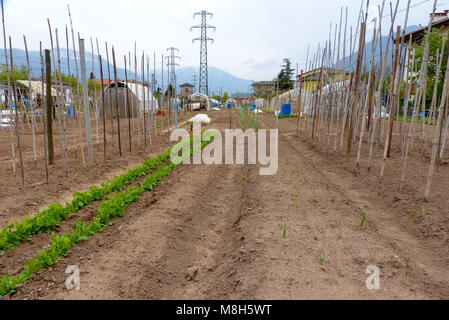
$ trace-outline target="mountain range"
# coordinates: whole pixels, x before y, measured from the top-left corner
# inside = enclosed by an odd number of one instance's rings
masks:
[[[218,94],[226,92],[231,95],[238,92],[248,92],[252,90],[251,85],[254,81],[239,78],[221,69],[215,67],[209,66],[208,70],[209,76],[209,91]],[[199,68],[191,67],[176,68],[177,86],[181,85],[185,83],[189,83],[193,85],[194,77],[198,80]],[[68,66],[70,63],[70,70],[71,74],[76,76],[76,67],[74,54],[72,50],[67,54],[67,49],[60,49],[61,72],[68,75]],[[88,78],[92,72],[98,80],[100,77],[99,56],[93,55],[94,63],[92,67],[92,53],[86,51],[86,69]],[[30,51],[29,55],[32,77],[41,78],[41,65],[40,52],[36,51]],[[15,66],[27,66],[26,54],[24,50],[18,49],[13,49],[13,57]],[[112,60],[113,57],[109,56],[109,71],[107,60],[102,55],[103,75],[105,79],[114,79]],[[125,70],[122,68],[117,68],[117,76],[119,80],[125,80]],[[157,87],[161,87],[162,80],[160,67],[156,72]],[[5,53],[4,49],[0,49],[0,64],[5,64]],[[141,74],[141,63],[138,59],[138,81],[142,81]],[[164,68],[164,91],[167,87],[167,69]],[[128,79],[134,79],[136,74],[128,69]],[[78,70],[80,67],[80,63],[79,54],[77,53]],[[150,75],[154,72],[151,67],[154,63],[150,62]],[[147,70],[145,65],[145,80],[147,80]],[[55,51],[55,61],[59,60]],[[133,69],[134,71],[134,61],[132,61]],[[67,62],[67,55],[70,61]],[[57,62],[55,67],[58,68]]]

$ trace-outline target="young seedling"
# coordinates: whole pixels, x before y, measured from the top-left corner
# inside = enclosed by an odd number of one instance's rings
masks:
[[[334,280],[330,279],[328,280],[330,285],[332,286],[333,285],[333,281]]]
[[[289,161],[288,157],[286,157],[286,165],[288,165]]]
[[[417,217],[420,218],[426,216],[428,213],[428,209],[424,209],[420,214],[419,213]]]
[[[246,181],[246,176],[242,176],[242,181]]]
[[[314,233],[313,237],[315,241],[318,241],[318,239],[316,235]]]
[[[292,195],[292,201],[294,201],[296,199],[297,195],[296,193]]]
[[[296,203],[296,208],[299,208],[299,203]]]
[[[336,201],[336,195],[332,195],[331,199],[332,203],[335,203]]]
[[[278,193],[276,191],[274,194],[275,197],[278,197]]]
[[[319,251],[318,249],[319,261],[320,259],[320,264],[323,264],[325,260],[325,254],[324,249],[320,249]]]
[[[412,211],[408,213],[410,214],[409,215],[412,217],[414,217],[416,214],[416,212]]]
[[[313,206],[316,210],[317,206],[318,201],[316,199],[312,199],[313,203]]]
[[[262,232],[262,228],[259,228],[258,235],[259,240],[261,237]]]
[[[326,184],[326,190],[329,191],[329,184]]]
[[[309,183],[308,182],[308,181],[306,177],[307,176],[303,176],[302,178],[305,184]]]
[[[393,259],[391,255],[390,257],[389,264],[391,268],[393,264]]]
[[[360,228],[363,228],[363,226],[366,220],[366,213],[364,213],[360,226]]]
[[[283,236],[285,239],[286,235],[287,229],[287,224],[285,224],[283,230]]]
[[[261,278],[259,278],[259,281],[262,286],[264,284],[264,280]]]

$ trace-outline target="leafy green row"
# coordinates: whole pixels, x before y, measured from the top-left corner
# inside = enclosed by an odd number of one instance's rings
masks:
[[[239,119],[240,127],[241,125],[242,129],[245,129],[246,127],[246,125],[244,117],[245,117],[244,115],[244,111],[243,106],[239,106]]]
[[[298,118],[298,115],[296,114],[293,114],[289,115],[281,115],[280,114],[279,119],[292,118]]]
[[[73,199],[71,203],[66,203],[65,207],[59,203],[55,203],[35,214],[33,218],[24,218],[22,222],[18,222],[4,227],[0,235],[0,252],[13,249],[24,240],[35,234],[42,232],[48,232],[54,227],[59,226],[60,222],[66,218],[68,214],[77,212],[82,208],[96,201],[103,199],[105,195],[122,190],[123,187],[131,183],[140,176],[146,175],[149,171],[162,163],[170,157],[170,151],[155,158],[151,158],[147,160],[140,166],[132,170],[128,170],[125,174],[116,177],[102,184],[100,187],[92,186],[89,191],[81,193],[77,192],[73,194]]]
[[[257,123],[254,118],[254,114],[251,110],[251,108],[247,108],[248,118],[252,126],[255,130],[258,130],[259,128],[257,124]]]
[[[138,200],[141,194],[154,188],[164,177],[169,175],[178,165],[171,163],[169,165],[163,166],[150,175],[141,183],[140,187],[137,186],[129,188],[125,191],[111,195],[108,200],[103,202],[98,210],[98,214],[90,223],[82,221],[77,222],[74,230],[70,233],[62,235],[56,235],[52,233],[50,248],[46,250],[42,248],[37,257],[26,261],[24,271],[20,274],[16,276],[9,276],[4,275],[0,280],[0,298],[6,294],[14,292],[18,286],[40,270],[49,267],[62,257],[66,256],[71,248],[83,241],[89,240],[90,236],[103,231],[103,228],[112,224],[111,220],[112,218],[124,216],[129,205]],[[199,148],[203,148],[208,144],[214,140],[212,135],[197,148],[193,147],[190,150],[190,155],[185,155],[186,158],[193,155]]]

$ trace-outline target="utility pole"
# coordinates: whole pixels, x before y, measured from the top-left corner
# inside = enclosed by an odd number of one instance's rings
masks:
[[[201,41],[200,48],[200,61],[199,84],[199,92],[207,95],[209,94],[208,79],[208,68],[207,45],[207,41],[215,41],[211,38],[207,38],[207,29],[211,29],[216,30],[216,27],[207,24],[207,16],[213,17],[213,14],[204,10],[196,13],[192,17],[195,18],[197,14],[201,16],[201,25],[191,27],[190,32],[194,29],[201,29],[201,37],[193,39],[193,42],[197,41]]]

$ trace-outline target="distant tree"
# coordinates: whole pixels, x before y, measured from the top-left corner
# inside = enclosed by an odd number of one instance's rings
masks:
[[[174,94],[174,90],[171,84],[170,84],[168,89],[166,90],[165,95],[166,96],[168,96],[169,93],[172,98]]]
[[[28,71],[26,66],[23,65],[19,67],[14,67],[14,79],[17,80],[27,80],[28,78]],[[7,83],[8,74],[7,74],[5,64],[0,67],[1,72],[0,77],[0,81],[3,83]],[[9,75],[11,80],[11,74],[12,76],[11,70],[9,70]]]
[[[223,97],[222,99],[224,99],[221,101],[225,102],[230,98],[228,93],[226,92],[224,92]]]
[[[289,90],[293,89],[294,85],[294,81],[292,79],[294,73],[294,69],[291,68],[291,63],[290,59],[286,58],[285,60],[284,58],[284,63],[281,68],[280,72],[274,82],[278,81],[279,83],[279,90]]]

